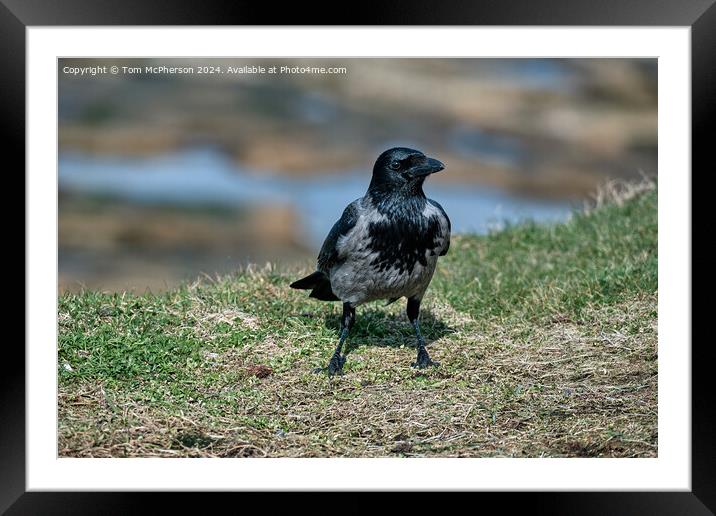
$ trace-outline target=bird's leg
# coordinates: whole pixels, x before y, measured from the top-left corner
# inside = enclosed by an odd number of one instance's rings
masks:
[[[438,366],[439,362],[431,360],[425,346],[425,342],[420,330],[419,319],[420,299],[414,298],[409,298],[407,305],[407,314],[409,319],[415,330],[417,339],[417,357],[416,362],[412,364],[413,367],[424,368],[431,365]]]
[[[343,303],[343,314],[341,318],[341,326],[339,340],[338,344],[329,362],[327,369],[329,375],[332,376],[341,372],[346,359],[346,355],[341,355],[342,348],[347,336],[355,321],[355,308],[352,307],[350,303]],[[324,369],[320,369],[317,371],[321,371]]]

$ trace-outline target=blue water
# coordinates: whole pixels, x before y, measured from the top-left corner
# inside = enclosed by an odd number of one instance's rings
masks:
[[[278,202],[292,205],[299,216],[312,245],[319,245],[346,205],[364,194],[370,179],[369,171],[354,171],[304,178],[275,175],[243,169],[220,152],[210,148],[200,148],[160,156],[140,158],[98,156],[66,152],[61,154],[59,160],[59,187],[66,191],[96,195],[108,195],[134,201],[183,205],[202,204],[231,207],[239,207],[247,203]],[[428,180],[424,188],[426,195],[441,203],[451,218],[454,232],[472,232],[483,233],[502,227],[506,222],[513,223],[528,219],[553,222],[566,220],[571,212],[571,202],[537,200],[514,196],[508,192],[473,184],[439,185]]]

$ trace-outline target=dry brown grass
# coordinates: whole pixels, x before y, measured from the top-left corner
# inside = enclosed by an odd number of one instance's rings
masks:
[[[109,391],[101,382],[81,383],[62,388],[59,397],[59,455],[86,457],[206,457],[439,456],[444,457],[531,456],[648,457],[657,455],[657,351],[656,319],[651,315],[657,296],[647,296],[620,306],[611,306],[587,315],[595,324],[580,324],[558,316],[528,340],[516,338],[514,328],[507,333],[498,321],[482,326],[438,301],[431,307],[433,316],[444,318],[451,331],[430,345],[434,357],[442,362],[441,367],[423,372],[407,368],[414,350],[391,344],[393,334],[369,347],[362,336],[348,356],[355,367],[341,378],[331,379],[309,373],[311,362],[300,356],[290,369],[258,378],[251,369],[291,343],[277,337],[268,337],[248,350],[209,354],[196,370],[213,369],[226,374],[224,384],[214,384],[196,392],[184,410],[144,403],[128,391]],[[242,403],[227,403],[221,416],[205,407],[207,398],[221,398],[239,387],[251,392]],[[216,316],[208,313],[201,320],[252,320],[230,312]],[[644,329],[635,335],[627,329],[638,321]],[[397,324],[405,324],[394,308]]]

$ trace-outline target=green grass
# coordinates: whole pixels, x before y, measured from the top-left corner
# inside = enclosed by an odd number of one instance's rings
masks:
[[[59,452],[61,456],[568,456],[649,457],[657,454],[657,189],[631,188],[588,212],[575,214],[569,222],[556,225],[521,224],[486,236],[455,236],[449,254],[441,260],[423,304],[422,325],[431,355],[441,366],[421,371],[410,368],[415,353],[413,333],[404,314],[404,300],[385,308],[379,303],[358,308],[344,375],[333,379],[310,373],[313,368],[325,365],[336,343],[340,305],[309,300],[305,292],[290,290],[288,283],[311,268],[245,270],[213,281],[202,280],[162,294],[66,293],[59,297]],[[255,366],[269,366],[270,375],[257,375]]]

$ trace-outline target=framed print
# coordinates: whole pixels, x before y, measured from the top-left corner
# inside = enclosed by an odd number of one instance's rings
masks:
[[[713,510],[713,413],[705,380],[705,350],[691,336],[691,168],[705,156],[714,99],[713,63],[716,10],[710,2],[609,4],[608,9],[585,2],[478,4],[456,8],[419,5],[383,9],[379,17],[358,6],[352,20],[316,19],[298,8],[275,12],[215,2],[180,9],[128,3],[104,9],[102,3],[78,1],[62,4],[5,1],[1,7],[5,80],[3,111],[13,142],[7,147],[24,162],[26,201],[26,349],[16,357],[3,394],[3,508],[14,514],[135,508],[132,491],[528,491],[521,499],[559,513],[708,513]]]

